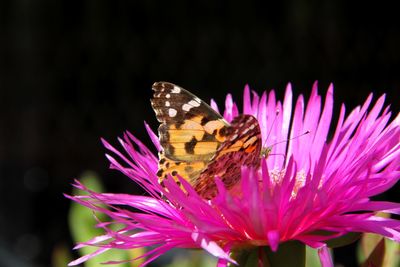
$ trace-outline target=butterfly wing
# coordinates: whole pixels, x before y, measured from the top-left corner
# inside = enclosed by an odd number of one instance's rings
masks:
[[[219,147],[216,153],[205,169],[202,172],[194,185],[195,190],[204,198],[210,199],[216,196],[217,190],[214,179],[216,175],[222,180],[226,188],[229,189],[235,185],[240,180],[241,174],[241,167],[246,166],[258,168],[260,163],[260,155],[262,144],[261,131],[257,119],[250,115],[239,115],[231,122],[231,126],[227,128],[227,134],[225,142]]]
[[[211,107],[194,95],[180,87],[171,83],[163,82],[158,82],[153,84],[154,95],[151,100],[152,106],[156,114],[157,119],[161,123],[158,130],[160,143],[163,149],[159,156],[159,170],[157,174],[161,181],[169,173],[175,176],[178,174],[193,184],[209,162],[214,156],[220,146],[226,140],[226,132],[229,125],[220,114],[214,111]]]

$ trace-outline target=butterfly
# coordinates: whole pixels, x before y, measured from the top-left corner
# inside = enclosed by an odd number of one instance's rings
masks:
[[[166,82],[155,82],[152,87],[154,93],[150,103],[156,114],[157,119],[160,123],[158,130],[159,139],[162,149],[159,153],[159,161],[157,175],[160,183],[170,175],[179,183],[178,175],[189,182],[200,196],[206,199],[213,199],[218,192],[215,180],[216,175],[220,178],[227,189],[232,188],[240,179],[242,165],[256,168],[260,167],[260,156],[263,152],[260,126],[256,118],[251,115],[239,115],[229,123],[217,112],[196,96],[179,86]]]

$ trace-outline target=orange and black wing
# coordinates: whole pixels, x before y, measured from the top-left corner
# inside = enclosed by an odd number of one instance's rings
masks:
[[[227,189],[231,188],[241,179],[241,167],[246,166],[254,168],[258,168],[260,164],[260,156],[262,144],[261,131],[257,119],[250,115],[239,115],[231,122],[231,126],[227,128],[227,133],[225,142],[219,147],[215,155],[208,164],[194,184],[195,189],[203,198],[210,199],[216,196],[217,190],[214,179],[216,175],[221,179]]]
[[[224,120],[222,116],[215,111],[207,104],[194,95],[182,88],[171,83],[163,82],[158,82],[153,84],[152,88],[154,92],[151,102],[157,118],[160,123],[158,131],[160,143],[163,149],[159,155],[159,169],[157,174],[161,182],[169,173],[173,176],[179,175],[187,180],[192,184],[196,183],[199,176],[207,166],[210,161],[215,155],[219,148],[226,138],[226,134],[229,124]]]

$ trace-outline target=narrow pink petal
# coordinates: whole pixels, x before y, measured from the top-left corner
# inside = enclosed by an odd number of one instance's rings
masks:
[[[344,123],[344,127],[347,127],[349,123],[350,124],[358,123],[359,121],[365,113],[368,108],[370,105],[373,98],[373,94],[371,92],[368,97],[364,103],[360,109],[360,107],[356,107],[349,115],[345,121]]]
[[[264,147],[268,131],[267,126],[267,93],[268,92],[264,91],[260,100],[258,110],[258,116],[257,118],[260,125],[261,132],[262,134],[263,145]]]
[[[332,114],[333,110],[333,85],[331,84],[328,89],[328,91],[326,95],[325,102],[322,114],[318,124],[318,127],[315,134],[313,142],[313,146],[311,155],[314,157],[314,160],[317,160],[319,155],[321,154],[322,148],[326,142],[327,136],[329,131],[329,127],[331,123]]]
[[[200,233],[196,232],[193,232],[191,236],[194,242],[214,256],[218,257],[218,258],[226,260],[232,263],[237,264],[236,261],[231,258],[228,253],[223,250],[215,241],[212,241],[204,235]]]
[[[88,241],[80,243],[73,248],[75,249],[79,249],[83,247],[85,247],[91,245],[95,245],[99,243],[103,242],[110,239],[111,237],[108,235],[100,235],[102,236],[97,236]]]
[[[334,232],[338,230],[333,228],[329,230],[333,233],[328,234],[320,235],[313,233],[298,236],[297,239],[302,242],[314,248],[319,248],[324,245],[323,241],[324,242],[327,240],[335,238],[342,236],[348,232]],[[330,229],[325,229],[323,229],[327,231]]]
[[[251,114],[252,110],[251,100],[250,93],[250,89],[249,85],[246,84],[244,89],[243,102],[243,114]]]
[[[337,146],[336,144],[337,144],[338,139],[341,132],[345,114],[345,107],[342,103],[339,115],[338,121],[334,135],[332,139],[329,143],[330,150],[329,153],[329,159],[334,159],[334,157],[333,157],[337,152],[339,150],[336,150]]]
[[[213,109],[218,113],[220,113],[218,106],[214,99],[211,99],[210,105],[212,109]]]
[[[351,209],[348,211],[358,211],[362,210],[369,211],[377,211],[394,214],[400,214],[400,203],[389,202],[383,201],[368,201],[370,202],[363,203],[359,203],[352,205]]]
[[[274,119],[272,127],[272,131],[270,132],[271,140],[276,140],[271,144],[270,145],[272,146],[271,153],[270,161],[269,162],[272,167],[273,165],[275,169],[281,169],[285,160],[285,152],[287,144],[287,140],[283,139],[282,136],[282,104],[278,101],[276,104],[276,110],[279,110],[279,113],[277,112]]]
[[[255,91],[252,90],[253,99],[252,102],[252,108],[251,115],[255,116],[256,118],[258,115],[259,99],[260,99],[258,95]]]
[[[232,114],[233,118],[234,118],[239,115],[239,111],[236,103],[234,102],[233,101]]]
[[[233,114],[233,102],[232,95],[230,94],[228,94],[226,98],[225,105],[225,109],[223,117],[229,122],[231,122],[234,117]]]
[[[283,143],[281,145],[282,149],[278,150],[277,154],[278,153],[283,153],[283,155],[286,155],[285,161],[286,163],[289,159],[289,153],[286,153],[286,151],[287,143],[289,142],[288,137],[289,139],[288,133],[289,135],[290,124],[292,112],[293,98],[292,87],[290,83],[289,82],[286,88],[285,95],[283,103],[282,121],[281,132],[282,137],[281,139],[282,141],[287,140],[287,142]]]
[[[387,128],[389,129],[387,130],[391,129],[396,128],[399,126],[400,126],[400,112],[399,112],[396,117],[390,124]]]
[[[268,241],[269,245],[270,246],[272,251],[276,252],[278,249],[280,237],[279,235],[279,231],[275,230],[270,230],[272,231],[268,231],[267,236]]]
[[[228,195],[227,190],[225,186],[222,181],[218,178],[216,178],[215,181],[217,187],[218,193],[218,194],[212,201],[216,203],[222,203],[227,200],[226,199],[227,195]]]
[[[308,159],[310,154],[312,158],[312,143],[317,131],[318,121],[320,117],[321,109],[321,98],[318,94],[317,83],[316,81],[313,86],[311,95],[308,101],[306,109],[304,116],[303,124],[303,128],[300,134],[308,130],[310,133],[301,137],[301,142],[304,144],[311,144],[302,147],[302,154],[307,160],[303,161],[301,166],[305,169],[313,168],[312,167],[313,162]]]
[[[271,145],[277,142],[277,130],[275,122],[277,115],[277,114],[281,113],[281,110],[279,110],[278,111],[276,98],[274,90],[270,90],[268,97],[267,110],[267,131],[268,129],[267,144]]]
[[[329,248],[326,245],[318,249],[318,253],[322,267],[334,267],[333,260],[330,254]]]
[[[223,259],[218,259],[218,261],[216,267],[227,267],[229,262],[227,260]]]
[[[227,267],[229,263],[230,262],[224,259],[219,258],[217,264],[217,266],[215,267]],[[224,251],[228,254],[230,253],[231,246],[229,243],[223,247]]]
[[[312,248],[317,249],[318,249],[324,246],[326,244],[319,241],[315,241],[313,238],[305,237],[300,236],[302,237],[300,237],[296,237],[296,240],[303,242],[303,243]]]
[[[382,95],[376,102],[374,106],[371,111],[370,110],[368,117],[367,115],[366,121],[369,125],[370,126],[377,118],[383,107],[385,100],[386,96],[384,95]]]
[[[259,180],[256,171],[252,169],[242,168],[242,188],[243,198],[247,200],[247,207],[249,224],[250,224],[255,235],[264,236],[264,231],[263,216],[260,216],[260,210],[264,210],[260,193],[259,186]]]
[[[299,138],[293,138],[302,134],[303,128],[304,103],[304,99],[302,95],[301,94],[297,100],[294,112],[292,125],[291,128],[290,138],[287,153],[287,157],[289,157],[293,154],[299,167],[301,168],[303,166],[304,154],[302,154],[302,150],[301,146],[303,139]]]
[[[155,147],[156,147],[157,151],[161,151],[162,148],[159,141],[158,137],[151,129],[149,125],[145,122],[144,122],[146,130],[147,130],[148,135],[149,135],[151,140]]]
[[[68,266],[75,266],[80,264],[102,253],[110,249],[111,248],[100,248],[94,252],[83,256],[69,263]]]
[[[400,242],[400,234],[399,230],[394,229],[399,229],[400,225],[400,221],[392,219],[373,216],[369,216],[365,218],[368,214],[364,215],[349,214],[345,216],[335,216],[330,218],[329,222],[333,225],[340,228],[347,227],[348,231],[357,232],[366,232],[375,233],[386,237],[395,241]]]

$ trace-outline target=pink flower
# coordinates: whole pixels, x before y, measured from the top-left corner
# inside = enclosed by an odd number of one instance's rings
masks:
[[[308,102],[300,95],[293,109],[291,84],[287,86],[283,103],[276,100],[274,91],[264,92],[261,97],[246,86],[244,93],[243,114],[251,114],[257,118],[261,128],[263,140],[272,150],[268,158],[261,158],[260,170],[242,168],[241,180],[234,190],[227,191],[222,182],[216,179],[219,194],[211,200],[202,199],[185,180],[181,179],[185,192],[171,179],[164,180],[165,188],[160,186],[156,175],[158,158],[136,138],[128,132],[119,140],[125,152],[121,153],[104,140],[104,146],[120,159],[107,155],[113,169],[117,169],[140,185],[148,192],[149,196],[95,193],[78,182],[74,186],[88,192],[88,196],[69,196],[74,200],[96,211],[103,212],[111,218],[111,222],[99,224],[107,233],[77,246],[99,246],[97,252],[83,257],[69,264],[76,265],[109,249],[126,249],[142,247],[152,247],[143,257],[147,257],[143,266],[172,248],[202,248],[219,259],[219,267],[235,261],[230,255],[230,251],[244,247],[268,246],[274,251],[279,251],[279,243],[296,240],[314,248],[319,248],[321,261],[324,266],[331,266],[332,262],[326,247],[327,241],[350,232],[366,232],[375,233],[400,242],[400,220],[374,216],[377,211],[395,214],[400,214],[400,203],[374,201],[369,198],[387,190],[397,182],[400,176],[400,115],[390,122],[390,112],[388,107],[384,107],[385,96],[380,97],[371,107],[372,93],[363,105],[356,108],[346,117],[344,104],[342,105],[335,131],[328,142],[328,136],[333,111],[333,85],[329,87],[323,105],[315,82]],[[238,109],[229,94],[226,99],[224,117],[229,121],[238,115]],[[160,150],[158,139],[146,123],[146,128],[156,148]],[[123,229],[116,231],[108,227],[114,223],[125,225]],[[212,101],[212,108],[217,109],[216,103]],[[330,235],[321,234],[322,230]],[[104,208],[105,203],[110,209]]]

